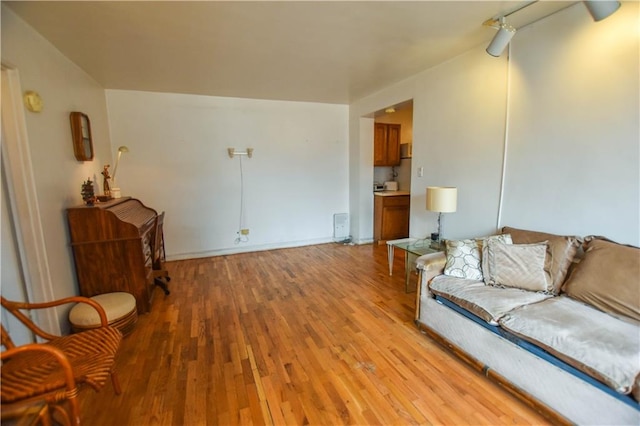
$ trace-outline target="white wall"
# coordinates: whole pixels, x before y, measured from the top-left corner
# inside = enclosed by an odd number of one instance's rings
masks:
[[[44,102],[44,110],[40,113],[32,113],[25,110],[28,141],[35,179],[35,187],[46,247],[47,260],[55,298],[77,294],[77,287],[68,235],[65,208],[82,202],[80,192],[82,182],[89,177],[95,178],[100,175],[103,164],[111,161],[109,134],[104,91],[98,84],[11,11],[3,5],[2,10],[2,64],[18,71],[23,91],[34,90],[40,94]],[[70,111],[82,111],[90,117],[94,143],[95,159],[90,162],[76,162],[73,152],[69,116]],[[61,316],[61,323],[65,328],[66,322]]]
[[[624,3],[619,11],[603,21],[595,23],[580,4],[518,32],[513,41],[511,106],[504,207],[502,223],[525,228],[586,235],[591,234],[605,235],[614,240],[637,245],[640,241],[640,167],[639,76],[638,3]]]
[[[638,104],[639,82],[638,2],[624,2],[620,10],[611,17],[598,23],[592,21],[583,5],[579,3],[518,32],[512,42],[508,148],[501,224],[560,233],[601,234],[625,243],[639,244],[639,124],[640,108]],[[422,238],[435,230],[437,215],[424,210],[425,187],[429,185],[451,185],[459,188],[458,212],[444,215],[445,237],[456,238],[485,234],[495,231],[499,219],[507,92],[507,54],[497,59],[485,54],[483,45],[458,57],[356,102],[350,106],[351,143],[351,210],[360,217],[351,224],[355,239],[361,242],[370,241],[373,210],[367,193],[369,174],[363,164],[371,161],[369,136],[360,118],[403,99],[414,99],[414,129],[412,195],[410,236]],[[415,177],[420,166],[424,168],[424,178]]]
[[[185,258],[333,241],[333,213],[348,213],[348,107],[344,105],[258,100],[130,91],[107,90],[107,97],[114,152],[121,145],[127,145],[131,152],[122,155],[116,178],[124,196],[133,196],[159,211],[166,211],[165,226],[166,251],[169,259]],[[242,157],[245,190],[244,209],[244,227],[251,229],[248,242],[235,243],[240,222],[240,156],[230,160],[226,152],[229,146],[243,152],[248,147],[254,148],[253,158]]]
[[[425,210],[426,186],[459,186],[458,213],[446,215],[443,220],[445,237],[454,238],[492,231],[495,227],[498,204],[501,165],[505,83],[503,79],[494,77],[504,75],[504,59],[489,58],[482,47],[478,48],[350,105],[351,126],[361,117],[400,100],[413,99],[413,156],[412,160],[410,233],[412,237],[423,238],[436,230],[437,214]],[[371,239],[373,210],[366,193],[362,191],[360,210],[362,227],[351,231],[357,234],[357,241],[365,242]],[[362,133],[358,136],[361,149],[357,159],[353,158],[351,164],[355,161],[371,164],[370,142],[368,135]],[[423,177],[416,177],[419,166],[424,168]],[[469,206],[477,205],[472,214]]]

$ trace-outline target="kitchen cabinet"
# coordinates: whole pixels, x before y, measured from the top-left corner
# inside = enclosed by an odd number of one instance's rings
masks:
[[[381,243],[388,240],[404,238],[409,237],[410,196],[408,192],[400,191],[386,191],[374,194],[374,240]]]
[[[374,166],[399,166],[401,161],[400,150],[400,146],[401,124],[396,124],[374,123]]]

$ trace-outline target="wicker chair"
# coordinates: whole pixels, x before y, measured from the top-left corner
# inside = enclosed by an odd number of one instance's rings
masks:
[[[98,391],[110,376],[116,394],[120,394],[121,390],[114,369],[115,355],[119,347],[122,336],[119,330],[109,326],[105,312],[97,302],[84,297],[70,297],[46,303],[26,303],[10,301],[0,296],[2,306],[46,342],[16,346],[2,326],[2,344],[5,349],[1,355],[2,362],[0,391],[3,411],[20,409],[20,407],[42,401],[48,404],[52,413],[60,416],[56,420],[75,425],[80,424],[79,407],[77,398],[79,387],[86,384]],[[94,307],[99,313],[102,327],[62,337],[49,334],[34,324],[22,311],[54,307],[69,303],[86,303]]]

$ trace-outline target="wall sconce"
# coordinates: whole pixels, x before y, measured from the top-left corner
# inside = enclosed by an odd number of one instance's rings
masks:
[[[583,1],[584,4],[595,22],[605,19],[619,9],[621,5],[619,1],[603,0],[596,1],[593,0],[589,1]]]
[[[431,211],[438,212],[438,228],[437,233],[431,235],[431,239],[440,242],[442,234],[442,228],[441,223],[442,213],[456,212],[457,208],[457,187],[426,187],[426,210]]]
[[[235,155],[236,156],[247,156],[248,158],[252,158],[252,156],[254,149],[252,148],[246,148],[246,151],[240,152],[242,151],[237,151],[233,148],[229,147],[230,148],[227,148],[229,158],[233,159]]]
[[[484,25],[488,25],[498,29],[498,31],[485,51],[492,56],[496,57],[500,56],[516,32],[516,29],[507,23],[503,16],[499,21],[489,21]]]

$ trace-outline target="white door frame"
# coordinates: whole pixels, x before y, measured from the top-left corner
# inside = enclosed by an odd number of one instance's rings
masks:
[[[22,101],[22,91],[18,71],[2,64],[1,71],[1,117],[4,139],[1,147],[2,153],[2,167],[5,168],[8,188],[8,196],[16,229],[17,244],[21,260],[23,273],[25,279],[28,301],[35,302],[54,301],[54,295],[40,213],[32,164],[30,154],[24,108]],[[56,309],[40,310],[33,319],[39,326],[53,334],[57,334],[61,332]]]

